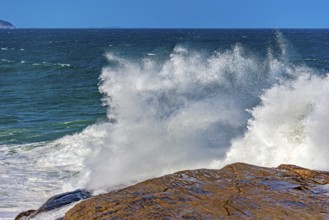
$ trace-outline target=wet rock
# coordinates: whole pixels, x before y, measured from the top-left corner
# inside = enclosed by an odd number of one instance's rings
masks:
[[[45,202],[38,210],[38,212],[42,212],[47,211],[58,208],[71,203],[74,202],[85,199],[90,197],[92,195],[88,192],[83,190],[77,190],[75,191],[69,192],[57,195],[52,197]]]
[[[15,217],[15,220],[20,220],[27,219],[27,217],[28,217],[32,214],[36,212],[36,210],[27,210],[29,211],[24,211],[19,214]]]
[[[105,219],[235,219],[329,219],[329,173],[311,170],[291,165],[282,165],[277,168],[266,168],[240,163],[236,163],[219,170],[204,169],[178,172],[173,174],[149,180],[121,190],[93,197],[76,205],[66,213],[64,220]]]
[[[90,197],[91,197],[91,193],[87,191],[78,189],[74,191],[70,192],[63,193],[58,195],[56,195],[47,200],[38,210],[31,210],[20,213],[15,219],[16,220],[26,219],[26,217],[32,218],[42,212],[45,212],[59,208],[72,203],[75,202],[86,199]]]

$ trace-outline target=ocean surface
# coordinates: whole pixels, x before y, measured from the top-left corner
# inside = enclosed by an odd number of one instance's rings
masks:
[[[126,186],[139,181],[184,169],[205,168],[220,168],[227,164],[238,161],[265,166],[276,166],[283,163],[290,163],[310,168],[329,170],[329,48],[329,30],[305,29],[291,30],[261,29],[257,30],[215,29],[57,29],[19,29],[15,30],[0,30],[0,219],[12,219],[18,212],[39,207],[46,199],[55,194],[79,188],[85,188],[97,194]]]

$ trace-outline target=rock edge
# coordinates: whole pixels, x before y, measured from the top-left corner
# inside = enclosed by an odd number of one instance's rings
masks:
[[[218,170],[203,169],[183,171],[157,178],[148,180],[120,190],[96,196],[79,203],[66,213],[64,220],[109,219],[329,219],[329,172],[311,170],[292,165],[281,165],[276,168],[265,168],[242,163],[235,163]]]

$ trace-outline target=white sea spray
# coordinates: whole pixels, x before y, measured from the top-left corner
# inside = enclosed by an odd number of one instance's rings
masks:
[[[134,182],[180,170],[204,167],[219,168],[229,163],[237,161],[269,166],[275,166],[281,163],[292,163],[309,167],[325,169],[326,153],[325,143],[326,139],[325,120],[328,118],[325,111],[328,86],[327,78],[314,75],[314,70],[303,66],[292,66],[284,60],[279,60],[270,56],[262,61],[251,56],[246,56],[241,46],[237,45],[230,50],[221,53],[217,52],[209,57],[182,47],[176,47],[166,62],[162,65],[147,59],[140,63],[135,63],[108,53],[109,61],[117,63],[115,67],[104,68],[101,77],[100,91],[105,95],[104,101],[108,107],[108,118],[117,121],[89,127],[90,133],[102,135],[88,136],[88,145],[81,144],[92,152],[84,162],[80,184],[90,189],[100,192],[130,184]],[[318,119],[319,123],[312,119],[325,116],[324,121]],[[315,148],[317,153],[312,153]],[[321,132],[316,130],[322,128]]]

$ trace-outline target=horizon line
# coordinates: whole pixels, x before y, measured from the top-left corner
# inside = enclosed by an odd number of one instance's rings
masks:
[[[267,30],[284,29],[296,29],[294,30],[303,29],[329,29],[329,27],[118,27],[114,26],[112,27],[15,27],[15,29],[0,29],[0,30],[31,29],[162,29],[166,30],[175,29],[198,29],[203,30],[201,29],[208,30],[217,30],[221,29],[225,30],[233,30],[231,29],[242,30],[247,29],[251,30],[255,30],[260,29],[264,30],[269,29]]]

